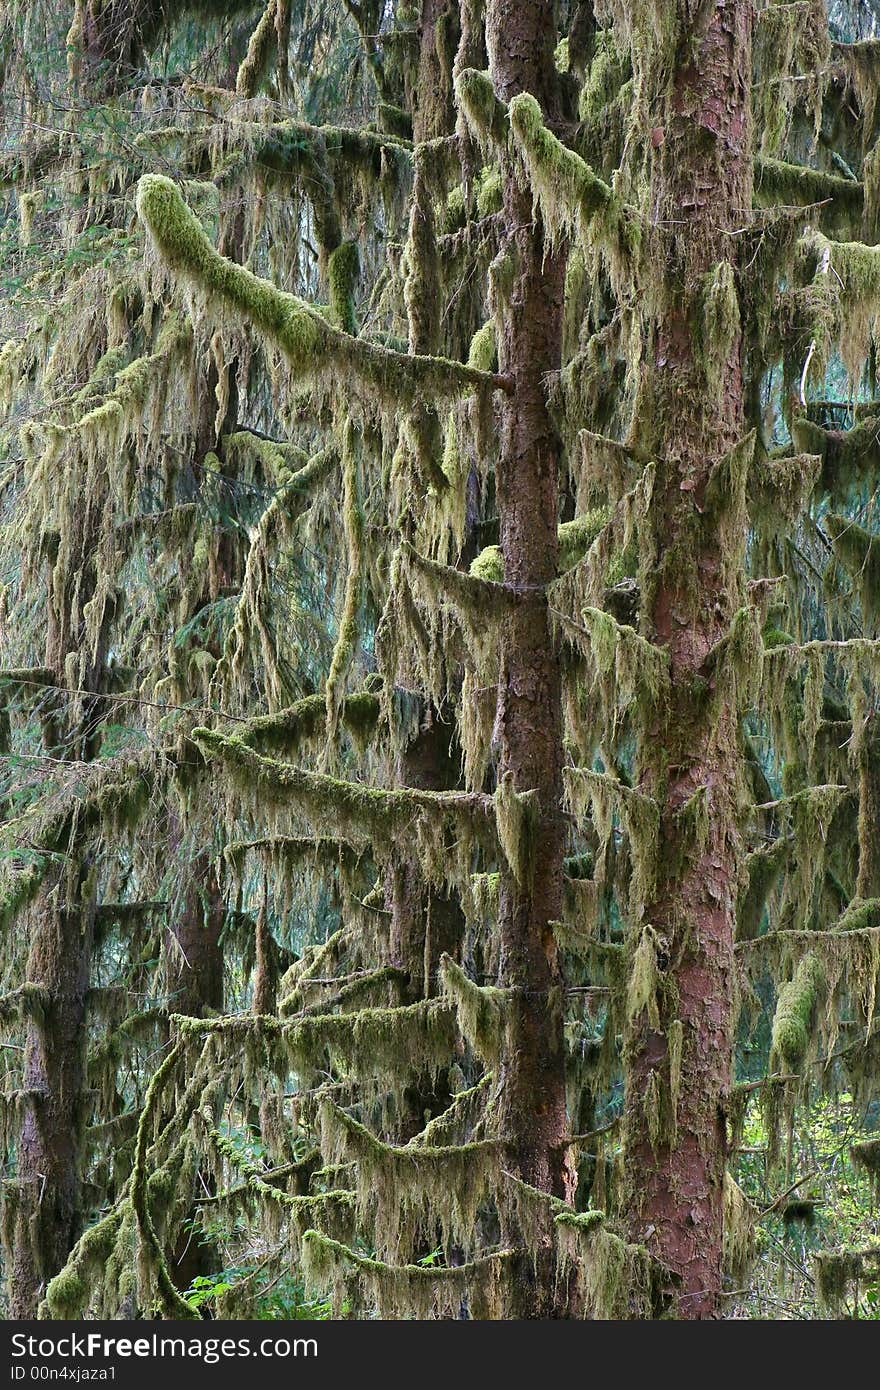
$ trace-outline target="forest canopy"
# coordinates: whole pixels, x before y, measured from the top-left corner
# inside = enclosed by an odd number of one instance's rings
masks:
[[[792,1319],[880,1317],[880,401],[880,4],[875,0],[184,0],[6,0],[0,11],[0,1255],[6,1319]]]

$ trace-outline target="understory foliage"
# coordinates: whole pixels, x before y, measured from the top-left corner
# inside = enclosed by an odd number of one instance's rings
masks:
[[[531,1280],[530,1312],[583,1319],[688,1315],[680,1283],[633,1199],[645,1153],[674,1152],[694,1082],[677,972],[694,943],[657,925],[671,882],[712,882],[722,845],[735,870],[717,899],[733,924],[726,988],[736,1073],[704,1101],[723,1131],[724,1286],[712,1316],[839,1316],[876,1309],[880,1091],[880,400],[876,396],[880,277],[880,15],[868,0],[755,3],[743,111],[753,195],[724,233],[728,252],[698,277],[652,199],[667,137],[657,118],[683,51],[698,50],[717,5],[558,3],[551,84],[509,92],[498,78],[498,2],[381,0],[83,0],[10,4],[0,11],[0,694],[0,1127],[3,1265],[13,1317],[513,1317]],[[512,671],[537,587],[559,689],[558,916],[545,915],[539,947],[556,972],[543,1000],[566,1112],[547,1183],[533,1181],[514,1122],[527,992],[511,937],[540,874],[547,805],[511,771]],[[671,471],[653,361],[668,285],[681,275],[706,411],[739,370],[741,429],[704,483],[673,473],[690,509],[687,551],[715,555],[724,630],[681,687],[673,637],[656,620],[664,584],[690,603],[709,569],[676,572],[662,532]],[[539,373],[558,452],[558,503],[547,583],[525,584],[504,474],[516,387],[504,357],[524,282],[514,212],[530,214],[539,274],[560,266],[559,353]],[[681,752],[672,717],[728,739],[726,782],[708,777],[668,810]],[[645,1035],[662,1043],[636,1100],[626,1082]]]

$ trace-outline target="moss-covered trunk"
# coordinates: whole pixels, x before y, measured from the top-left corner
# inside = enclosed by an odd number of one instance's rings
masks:
[[[859,764],[859,823],[858,830],[859,846],[857,896],[864,899],[880,897],[880,744],[872,727],[869,738],[860,753]]]
[[[223,956],[221,936],[226,916],[226,908],[213,867],[206,856],[201,855],[185,866],[185,878],[179,900],[179,907],[171,928],[174,939],[170,946],[168,990],[170,1012],[200,1017],[223,1008]]]
[[[737,685],[742,686],[748,654],[731,637],[742,604],[746,537],[740,467],[727,457],[745,432],[735,236],[751,206],[750,56],[752,8],[748,0],[722,0],[694,27],[689,4],[670,5],[680,38],[673,71],[655,112],[651,202],[660,273],[654,278],[638,419],[639,441],[658,465],[653,504],[644,543],[653,547],[643,602],[644,634],[668,653],[671,684],[644,738],[642,785],[659,802],[656,889],[645,903],[626,1043],[626,1135],[627,1199],[632,1237],[643,1242],[679,1277],[679,1314],[687,1319],[717,1316],[721,1286],[725,1108],[732,1070],[735,993],[733,950],[738,861],[736,794],[739,771]]]
[[[46,1002],[41,1014],[29,1020],[25,1044],[23,1088],[25,1095],[14,1197],[14,1222],[4,1224],[7,1236],[7,1267],[11,1273],[10,1310],[16,1320],[35,1317],[46,1282],[63,1266],[81,1225],[81,1153],[87,1046],[87,1012],[96,899],[90,852],[78,842],[74,818],[65,866],[45,884],[31,915],[32,931],[26,971],[27,983],[41,991]],[[72,724],[55,717],[45,723],[43,734],[47,751],[57,758],[89,762],[97,756],[100,744],[100,698],[72,696],[77,714]],[[49,576],[46,666],[57,673],[65,671],[66,657],[79,650],[83,634],[72,627],[71,616],[75,607],[70,587],[55,582],[54,571]],[[107,640],[114,604],[108,600],[91,657],[80,668],[80,690],[99,692],[105,686]],[[82,603],[95,594],[96,574],[88,565]],[[91,530],[84,525],[83,553],[89,555]]]
[[[415,86],[412,95],[414,140],[418,143],[446,136],[455,123],[452,82],[452,68],[459,37],[459,5],[453,0],[421,0],[421,19],[419,33],[419,52]]]
[[[24,1087],[27,1096],[19,1145],[10,1272],[10,1314],[15,1320],[34,1319],[46,1281],[62,1267],[81,1229],[80,1145],[84,1120],[82,1108],[85,1073],[85,1030],[94,910],[81,876],[70,902],[60,907],[45,898],[36,909],[34,934],[28,964],[28,980],[44,990],[49,1000],[43,1018],[30,1020],[26,1040]]]
[[[503,874],[500,898],[501,983],[512,991],[510,1021],[501,1074],[504,1129],[516,1174],[533,1186],[563,1197],[570,1179],[563,1142],[566,1134],[562,983],[553,925],[561,916],[564,842],[561,809],[562,718],[560,669],[550,624],[546,587],[556,574],[560,442],[547,405],[547,375],[560,365],[565,260],[549,252],[541,225],[510,164],[505,159],[505,250],[510,260],[509,294],[499,326],[499,368],[513,380],[513,390],[501,403],[501,447],[497,473],[497,493],[506,581],[516,594],[504,631],[496,723],[502,791],[531,798],[523,807],[523,831],[515,870]],[[505,102],[524,90],[535,95],[551,118],[558,108],[553,52],[556,39],[553,6],[495,0],[487,10],[487,44],[495,90]],[[546,1269],[535,1277],[541,1253],[534,1250],[536,1261],[519,1282],[522,1316],[546,1316],[552,1304],[552,1282]]]

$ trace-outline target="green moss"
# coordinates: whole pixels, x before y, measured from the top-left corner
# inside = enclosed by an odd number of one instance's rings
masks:
[[[269,0],[266,8],[250,38],[246,54],[238,70],[236,81],[236,95],[241,98],[248,99],[253,97],[267,72],[272,53],[277,45],[277,33],[276,26],[279,21],[279,0]]]
[[[598,507],[590,510],[574,520],[560,524],[558,531],[559,557],[559,573],[563,573],[572,568],[582,560],[600,533],[611,519],[612,509],[608,507]],[[607,578],[608,585],[616,583],[625,576],[621,571],[628,570],[627,561],[623,556],[612,565]]]
[[[792,645],[796,640],[788,633],[777,627],[765,627],[762,636],[763,642],[765,649],[771,649],[782,646]]]
[[[601,232],[609,239],[620,238],[624,230],[622,212],[611,189],[578,154],[564,145],[546,127],[540,107],[533,96],[523,92],[510,103],[510,126],[515,145],[522,158],[551,241],[560,240],[566,232],[572,232],[587,243],[591,224],[599,217]]]
[[[495,167],[487,166],[482,169],[478,175],[476,187],[477,210],[479,217],[483,218],[501,210],[503,203],[503,181],[500,171]]]
[[[845,231],[857,227],[863,211],[864,201],[864,186],[859,182],[804,166],[791,164],[767,156],[755,161],[755,202],[758,207],[774,209],[781,204],[788,206],[806,206],[815,208],[823,228],[827,233]]]
[[[875,624],[880,616],[880,539],[847,517],[830,514],[825,519],[825,526],[833,542],[835,556],[852,577],[857,589],[866,623]]]
[[[360,253],[356,241],[345,241],[331,253],[328,262],[328,279],[330,294],[330,308],[334,325],[346,334],[355,335],[357,330],[355,306],[355,292],[360,272]]]
[[[819,490],[838,503],[847,502],[865,486],[873,487],[880,478],[880,418],[873,410],[861,416],[853,428],[846,430],[825,429],[802,415],[792,420],[791,431],[798,448],[821,459],[821,469],[818,481]]]
[[[507,109],[496,95],[493,82],[489,74],[475,69],[466,69],[458,73],[455,84],[456,96],[470,126],[483,148],[493,145],[502,148],[506,147],[508,130]]]
[[[839,932],[866,931],[880,927],[880,899],[876,898],[865,899],[854,898],[850,902],[835,925],[834,930]]]
[[[737,909],[737,940],[754,940],[759,934],[769,896],[782,874],[788,862],[792,846],[786,837],[782,836],[770,847],[763,847],[749,855],[745,865],[747,880],[745,888],[740,892]]]
[[[478,1056],[489,1066],[495,1066],[501,1058],[512,997],[509,990],[493,986],[478,986],[452,959],[447,953],[441,958],[440,971],[444,993],[454,1002],[462,1032]]]
[[[808,953],[799,963],[793,979],[783,986],[779,994],[772,1027],[772,1050],[777,1063],[796,1073],[806,1058],[810,1045],[814,1020],[820,998],[825,988],[825,972],[819,955]]]
[[[428,356],[407,356],[353,337],[333,327],[312,306],[220,255],[211,245],[200,223],[184,202],[175,184],[163,175],[144,175],[138,186],[137,208],[168,267],[196,285],[208,296],[235,310],[282,349],[296,377],[325,385],[338,385],[349,404],[353,386],[376,409],[395,409],[403,402],[413,405],[433,397],[439,401],[461,395],[475,387],[494,387],[497,382],[465,364]]]
[[[733,347],[738,340],[740,329],[740,316],[739,299],[733,267],[729,261],[720,261],[704,276],[699,295],[699,340],[709,388],[715,393],[720,389]]]
[[[468,361],[468,366],[487,373],[496,373],[498,360],[496,327],[494,320],[490,318],[475,335],[471,343]]]
[[[850,1288],[857,1292],[860,1283],[867,1279],[876,1279],[880,1271],[880,1240],[874,1240],[863,1247],[820,1252],[815,1257],[816,1283],[821,1306],[833,1312],[840,1312]]]
[[[489,582],[500,584],[504,583],[505,577],[504,557],[500,546],[494,545],[486,548],[477,556],[471,564],[469,574],[474,577]]]
[[[49,1282],[46,1292],[46,1301],[52,1318],[59,1320],[72,1320],[81,1313],[88,1295],[87,1287],[75,1266],[68,1266]]]
[[[559,556],[559,573],[563,574],[581,562],[598,536],[609,522],[612,512],[611,507],[598,507],[571,521],[559,525],[558,532]],[[475,577],[497,583],[503,583],[505,578],[503,555],[500,546],[488,546],[471,563],[470,574]],[[609,585],[617,583],[634,568],[634,556],[628,551],[620,555],[611,565],[606,578]]]

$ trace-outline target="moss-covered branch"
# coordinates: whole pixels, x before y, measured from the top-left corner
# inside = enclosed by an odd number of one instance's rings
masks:
[[[138,186],[138,211],[168,267],[198,287],[213,301],[238,313],[282,350],[296,378],[328,387],[339,387],[349,401],[353,389],[374,409],[414,406],[422,400],[442,401],[458,397],[476,389],[508,388],[504,379],[443,358],[409,356],[350,336],[334,327],[316,309],[219,254],[211,244],[199,220],[187,206],[175,184],[163,175],[144,175]]]
[[[389,790],[367,787],[264,758],[237,737],[228,737],[205,728],[197,728],[191,737],[206,757],[220,759],[247,792],[265,802],[265,792],[289,810],[296,810],[315,832],[372,840],[379,849],[387,849],[405,835],[425,831],[425,850],[430,860],[430,845],[434,846],[433,875],[443,875],[444,844],[449,840],[459,845],[458,859],[467,858],[469,848],[480,844],[496,850],[494,799],[477,793],[420,791],[412,788]]]

